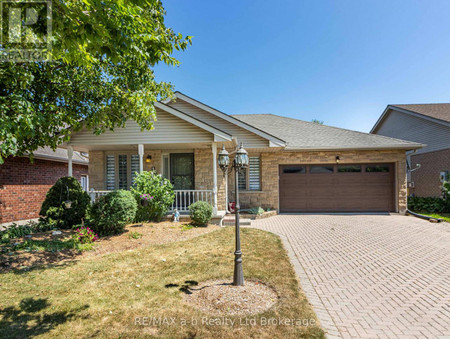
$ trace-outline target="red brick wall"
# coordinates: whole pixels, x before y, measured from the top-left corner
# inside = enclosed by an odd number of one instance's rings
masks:
[[[24,157],[7,158],[4,164],[0,166],[0,224],[2,223],[27,219],[37,218],[43,201],[48,190],[60,177],[67,176],[68,171],[68,167],[67,163],[35,159],[34,164],[31,164],[29,159]],[[81,175],[88,175],[88,165],[83,165],[73,164],[73,176],[80,180]]]
[[[415,183],[415,188],[410,188],[409,193],[422,197],[441,197],[441,183],[439,177],[440,171],[450,171],[450,149],[432,152],[411,156],[412,168],[416,168],[416,164],[421,164],[421,168],[411,173],[411,181]]]

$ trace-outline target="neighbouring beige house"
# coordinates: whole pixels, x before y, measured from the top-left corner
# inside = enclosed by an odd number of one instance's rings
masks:
[[[134,121],[127,121],[126,127],[108,131],[101,135],[94,135],[90,130],[83,130],[74,134],[66,146],[70,153],[74,150],[89,153],[89,168],[90,188],[97,195],[116,189],[128,189],[132,183],[134,172],[154,170],[171,180],[176,191],[176,199],[173,207],[186,212],[190,203],[196,200],[209,200],[218,215],[223,215],[227,207],[227,201],[234,201],[234,173],[228,179],[228,186],[224,175],[217,165],[217,156],[223,144],[230,153],[241,143],[249,154],[250,164],[248,170],[239,177],[240,202],[242,208],[261,207],[288,213],[303,212],[373,212],[377,211],[404,212],[407,204],[406,181],[406,152],[420,148],[422,144],[337,128],[269,114],[253,115],[228,115],[181,93],[175,92],[176,100],[156,103],[157,117],[153,130],[142,131]]]
[[[450,162],[450,103],[444,103],[440,104],[422,104],[388,105],[383,113],[372,129],[370,133],[403,139],[424,144],[424,147],[416,151],[408,152],[407,158],[411,172],[408,173],[408,179],[409,193],[413,195],[425,197],[440,197],[442,194],[442,181],[449,180]]]

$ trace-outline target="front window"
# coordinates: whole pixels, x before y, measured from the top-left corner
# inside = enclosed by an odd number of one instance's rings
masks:
[[[249,156],[249,167],[245,170],[239,173],[238,180],[238,186],[239,190],[261,191],[261,179],[260,160],[260,156]]]
[[[129,189],[133,182],[137,172],[139,172],[139,155],[135,154],[106,154],[106,190],[125,189]]]

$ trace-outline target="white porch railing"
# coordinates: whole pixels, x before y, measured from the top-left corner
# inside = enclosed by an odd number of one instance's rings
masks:
[[[174,211],[176,209],[180,212],[187,212],[189,211],[188,207],[193,203],[199,201],[203,201],[207,202],[213,206],[214,200],[213,190],[174,190],[175,194],[175,198],[173,203],[171,207],[171,211]],[[105,190],[97,191],[92,188],[89,192],[92,204],[94,202],[102,196],[108,194],[111,190]]]
[[[89,194],[91,201],[91,203],[93,203],[102,196],[108,194],[108,193],[113,191],[109,190],[105,190],[97,191],[92,188],[91,189],[89,192]]]
[[[207,202],[213,206],[213,190],[175,190],[175,198],[171,210],[172,211],[176,209],[180,212],[187,212],[189,211],[188,207],[193,203],[199,201],[203,201]]]

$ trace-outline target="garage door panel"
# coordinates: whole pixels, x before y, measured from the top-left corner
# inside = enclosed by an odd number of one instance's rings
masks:
[[[358,172],[337,172],[335,165],[326,165],[334,168],[334,173],[310,173],[308,165],[294,165],[307,168],[306,172],[284,174],[283,166],[280,166],[280,212],[327,212],[390,211],[395,211],[394,167],[393,163],[388,165],[389,172],[377,172],[373,170],[374,165],[370,165],[372,172],[365,172],[365,164],[357,166]],[[386,163],[384,169],[386,170]]]

